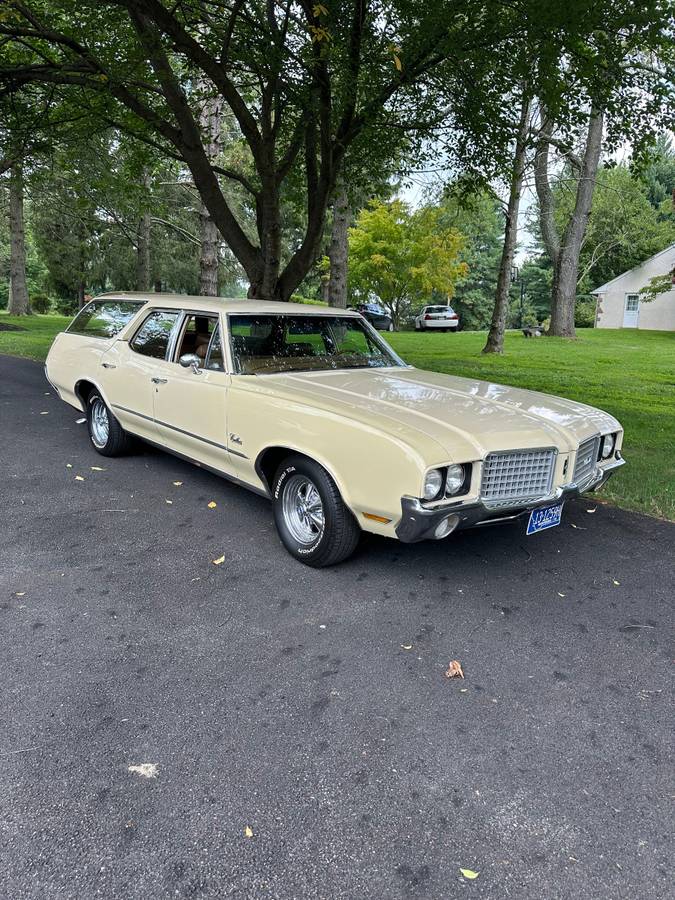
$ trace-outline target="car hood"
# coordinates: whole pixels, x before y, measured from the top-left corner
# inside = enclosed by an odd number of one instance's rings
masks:
[[[288,390],[289,398],[363,420],[409,441],[414,430],[442,447],[444,458],[469,461],[483,457],[486,453],[501,450],[555,446],[562,452],[575,450],[581,441],[598,433],[619,430],[619,423],[607,413],[578,402],[541,393],[487,382],[407,368],[362,369],[293,373],[265,376],[280,391]]]

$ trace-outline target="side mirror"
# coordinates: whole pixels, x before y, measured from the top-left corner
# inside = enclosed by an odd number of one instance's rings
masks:
[[[185,353],[179,359],[179,363],[182,367],[189,368],[196,374],[200,372],[200,366],[201,360],[196,354],[190,353]]]

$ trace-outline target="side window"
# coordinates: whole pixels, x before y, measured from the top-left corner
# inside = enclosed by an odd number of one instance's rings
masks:
[[[218,325],[218,316],[198,315],[192,314],[188,316],[179,341],[175,358],[176,362],[183,354],[196,354],[200,360],[205,360],[212,336]]]
[[[180,312],[154,311],[145,321],[130,343],[131,349],[143,355],[160,359],[165,359],[172,329],[179,317]]]
[[[222,346],[220,327],[217,326],[214,334],[212,338],[205,364],[205,369],[220,371],[224,371],[224,360]]]
[[[67,329],[68,333],[105,338],[115,337],[131,320],[139,311],[144,304],[143,302],[117,300],[91,301],[79,312]]]

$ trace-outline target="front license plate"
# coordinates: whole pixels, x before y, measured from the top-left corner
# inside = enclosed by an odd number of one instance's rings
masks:
[[[563,507],[563,503],[555,505],[537,508],[532,511],[529,518],[526,534],[530,535],[543,530],[556,526],[560,524]]]

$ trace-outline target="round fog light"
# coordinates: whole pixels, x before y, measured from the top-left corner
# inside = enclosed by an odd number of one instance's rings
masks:
[[[451,533],[457,526],[459,522],[459,517],[456,515],[449,515],[441,520],[434,530],[434,537],[437,539],[442,539]]]

